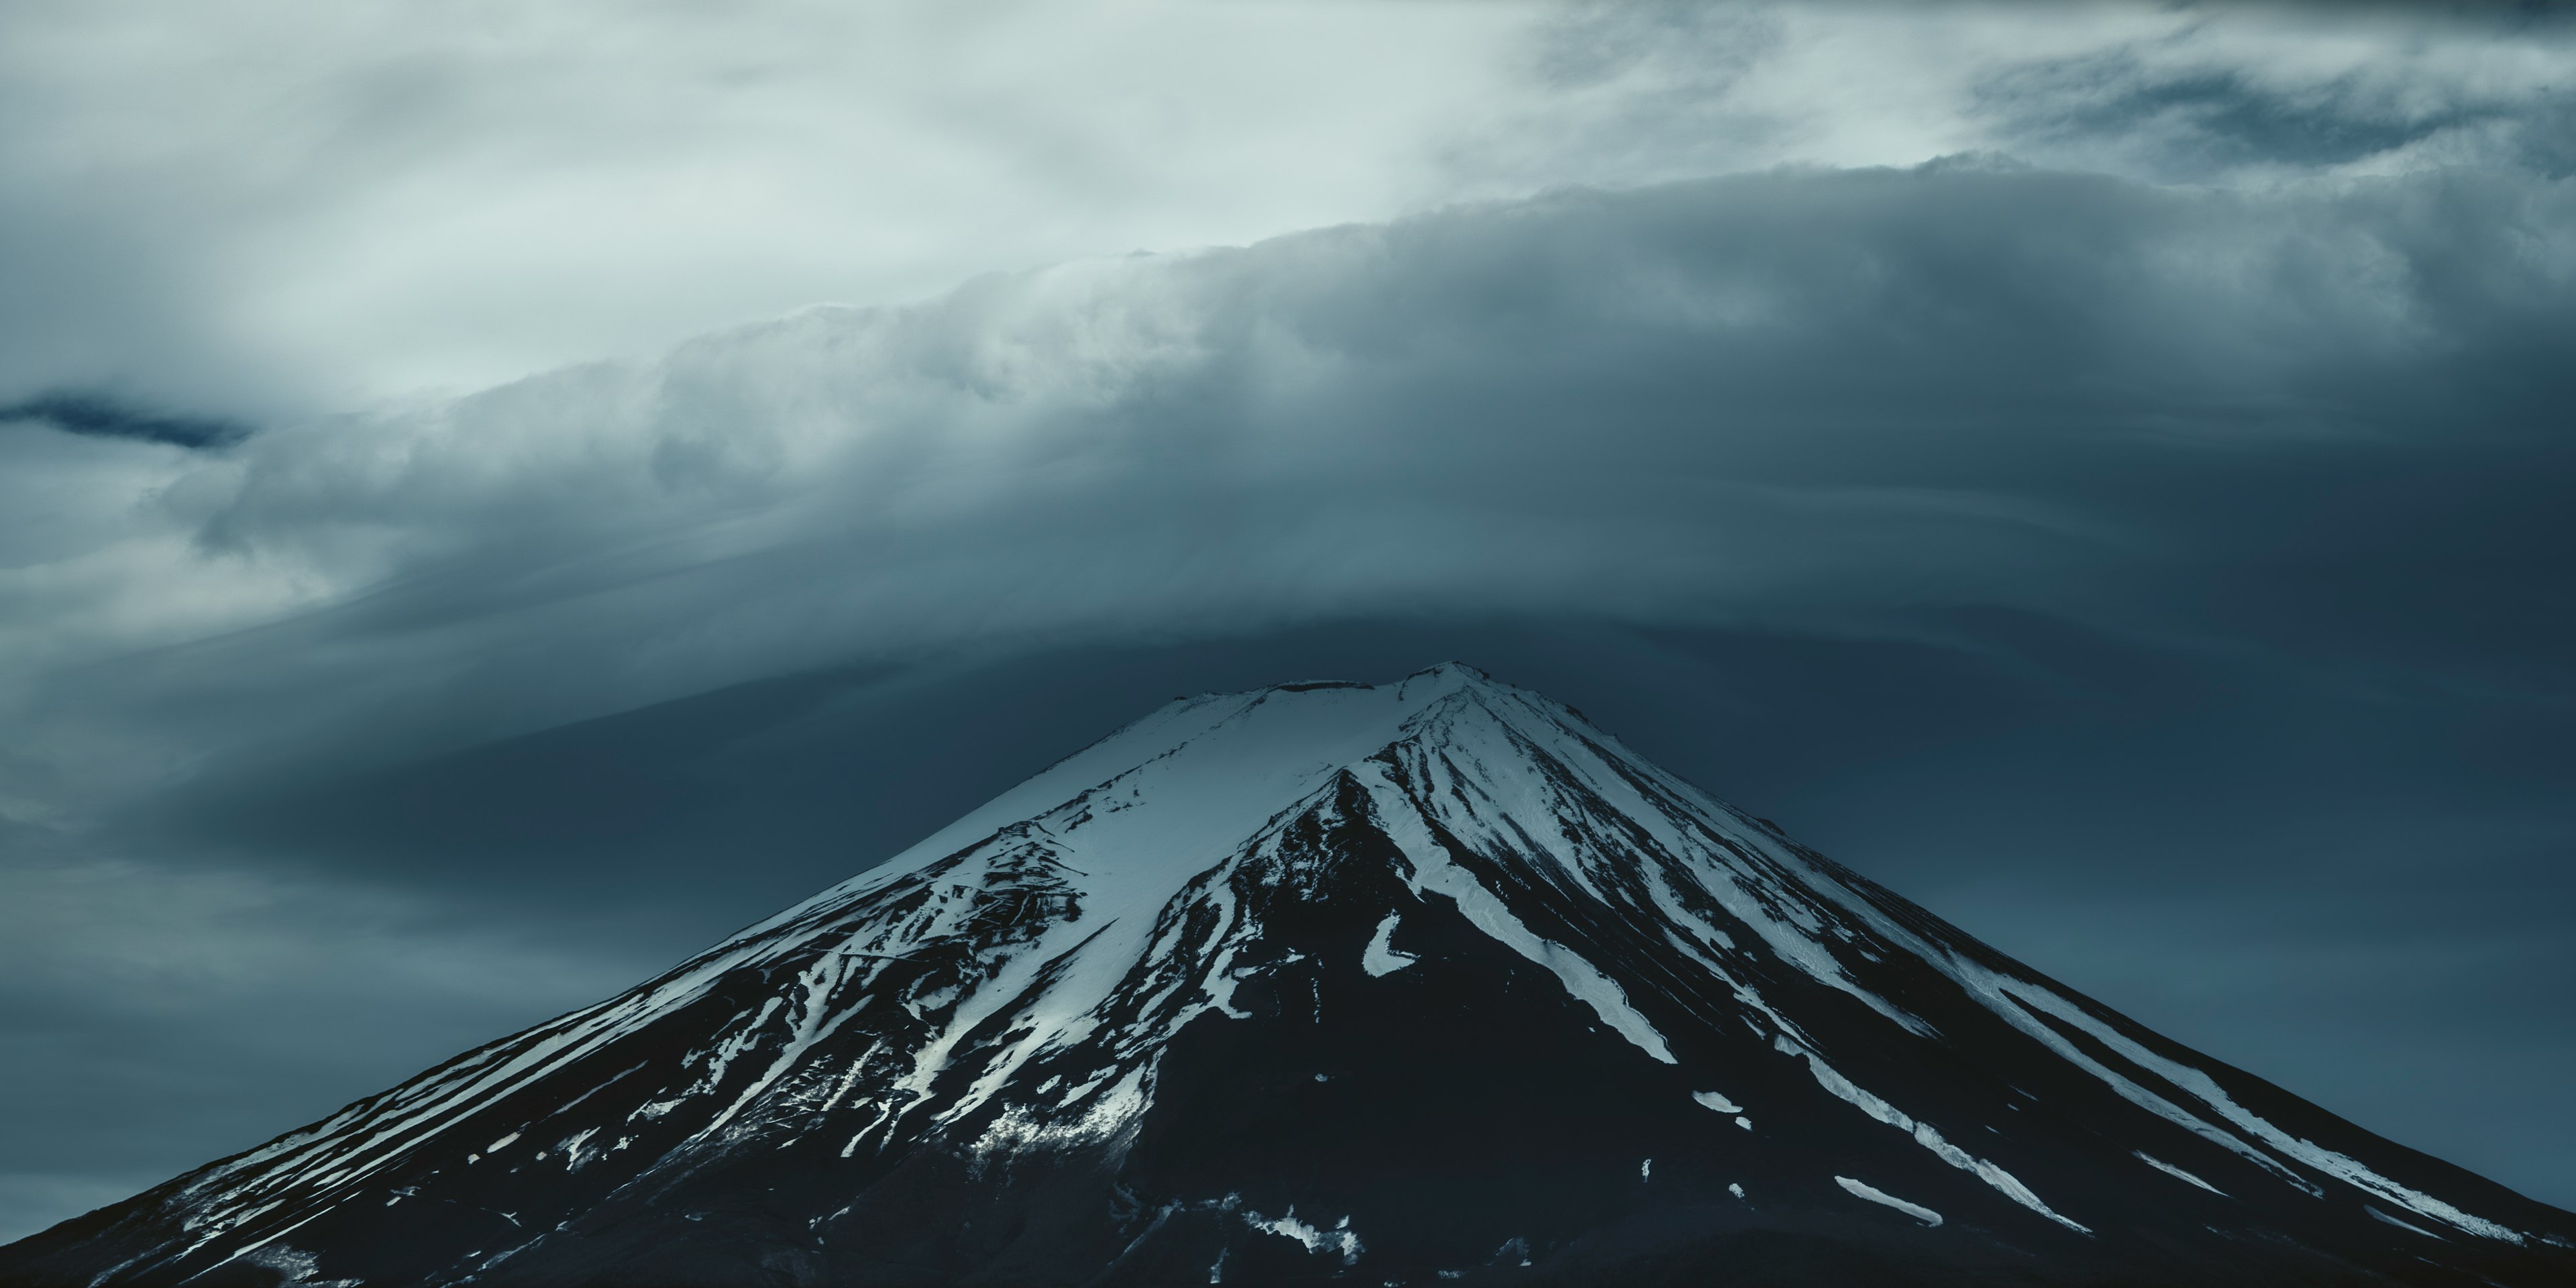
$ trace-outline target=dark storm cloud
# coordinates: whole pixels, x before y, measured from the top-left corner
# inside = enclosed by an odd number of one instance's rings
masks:
[[[23,421],[45,425],[71,434],[152,442],[196,450],[211,450],[235,445],[251,435],[250,426],[228,419],[154,411],[133,406],[100,393],[64,391],[44,394],[0,407],[0,422]]]
[[[2544,573],[2570,538],[2551,496],[2570,468],[2557,411],[2571,392],[2576,200],[2562,185],[2500,173],[2436,173],[2255,194],[2171,189],[1998,165],[1948,162],[1911,170],[1757,175],[1616,194],[1579,191],[1194,255],[992,278],[917,309],[821,311],[692,344],[657,364],[581,368],[407,415],[271,431],[164,493],[191,535],[171,576],[301,587],[294,611],[256,629],[65,677],[49,704],[111,710],[125,694],[262,737],[321,728],[359,707],[374,747],[507,731],[849,656],[988,642],[1236,629],[1351,612],[1504,610],[1885,631],[1912,610],[1986,603],[2199,646],[2447,656],[2463,649],[2548,672],[2565,595]]]

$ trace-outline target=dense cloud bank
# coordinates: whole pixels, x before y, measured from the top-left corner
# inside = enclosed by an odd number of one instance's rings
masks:
[[[786,670],[959,646],[1232,632],[1337,616],[1505,612],[1881,634],[1960,605],[2014,608],[2185,648],[2286,650],[2377,684],[2507,684],[2565,702],[2567,406],[2576,362],[2576,189],[2508,171],[2444,171],[2243,191],[2176,188],[1966,158],[1901,170],[1783,171],[1619,192],[1575,190],[1195,254],[1121,259],[983,279],[920,307],[819,310],[689,343],[658,361],[579,367],[454,401],[270,429],[223,457],[13,438],[10,452],[65,457],[88,486],[49,535],[87,534],[7,573],[12,723],[48,732],[13,753],[11,796],[40,810],[59,787],[186,772],[201,755],[363,750],[379,756],[536,727]]]

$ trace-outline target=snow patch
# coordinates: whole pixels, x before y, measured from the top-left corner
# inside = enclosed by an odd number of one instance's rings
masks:
[[[1140,1119],[1153,1102],[1144,1067],[1133,1069],[1078,1113],[1057,1121],[1042,1120],[1021,1106],[1011,1106],[994,1120],[971,1146],[979,1167],[995,1153],[1017,1155],[1040,1151],[1062,1151],[1112,1139]]]
[[[245,1262],[261,1266],[278,1274],[282,1285],[293,1285],[297,1288],[362,1288],[363,1280],[356,1278],[316,1279],[317,1265],[316,1254],[280,1244],[258,1249],[239,1259]]]
[[[2010,1009],[2033,1007],[2091,1035],[2137,1067],[2152,1072],[2206,1104],[2227,1121],[2257,1137],[2278,1152],[2373,1195],[2477,1235],[2517,1244],[2526,1242],[2522,1234],[2385,1177],[2355,1159],[2290,1134],[2235,1102],[2205,1071],[2163,1057],[2053,993],[2033,985],[1991,976],[1983,992],[2018,1004]],[[2142,1105],[2144,1090],[2088,1059],[2051,1032],[2056,1048],[2101,1076]],[[2280,1172],[2287,1171],[2228,1133],[2200,1124],[2204,1135],[2211,1134]],[[2024,1031],[2048,1032],[2046,1024],[2023,1023]],[[2188,1126],[2200,1121],[2185,1113]],[[2155,1097],[2167,1110],[2180,1111]]]
[[[1702,1091],[1692,1093],[1692,1099],[1701,1106],[1722,1114],[1735,1115],[1743,1112],[1743,1107],[1734,1103],[1722,1094],[1712,1091]]]
[[[243,1258],[245,1262],[275,1271],[288,1283],[307,1282],[316,1271],[317,1261],[315,1254],[282,1245],[260,1250]]]
[[[1355,1264],[1364,1249],[1361,1240],[1350,1228],[1350,1220],[1346,1215],[1330,1230],[1321,1229],[1296,1219],[1293,1205],[1286,1214],[1277,1218],[1264,1218],[1257,1212],[1247,1210],[1243,1216],[1250,1228],[1298,1241],[1311,1254],[1329,1250],[1338,1252],[1345,1267]]]
[[[1943,1217],[1933,1210],[1895,1197],[1855,1179],[1837,1175],[1834,1179],[1843,1189],[1857,1197],[1895,1209],[1915,1218],[1931,1228],[1943,1225]]]
[[[2155,1169],[2225,1198],[2225,1192],[2193,1174],[2139,1151],[2133,1151],[2134,1156]]]
[[[1417,955],[1400,952],[1391,948],[1391,937],[1400,920],[1400,913],[1390,912],[1378,925],[1362,956],[1362,965],[1365,972],[1373,977],[1381,977],[1415,964],[1419,959]]]
[[[590,1146],[588,1142],[601,1129],[591,1126],[566,1137],[554,1147],[554,1152],[562,1153],[567,1172],[576,1171],[586,1164],[601,1156],[602,1151]]]
[[[2407,1230],[2419,1235],[2441,1241],[2441,1236],[2431,1231],[2388,1213],[2374,1205],[2364,1204],[2365,1211],[2372,1217],[2381,1222]]]
[[[1527,959],[1552,971],[1571,995],[1589,1005],[1612,1029],[1653,1059],[1666,1064],[1678,1064],[1661,1034],[1631,1007],[1618,985],[1579,955],[1530,931],[1499,898],[1448,857],[1414,804],[1386,777],[1384,767],[1371,763],[1353,771],[1363,775],[1384,828],[1413,867],[1407,882],[1417,895],[1426,890],[1449,896],[1472,924]]]
[[[1950,1165],[1973,1174],[2008,1197],[2048,1219],[2077,1232],[2091,1234],[2089,1228],[2055,1213],[2025,1185],[1997,1165],[1969,1154],[1948,1142],[1933,1126],[1915,1120],[1876,1095],[1852,1083],[1815,1054],[1784,1037],[1775,1037],[1775,1047],[1784,1053],[1804,1057],[1817,1081],[1834,1095],[1861,1109],[1871,1117],[1909,1133],[1921,1146]]]

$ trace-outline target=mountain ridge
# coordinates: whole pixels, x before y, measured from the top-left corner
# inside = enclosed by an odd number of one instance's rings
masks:
[[[0,1251],[0,1268],[33,1283],[1131,1283],[1537,1276],[1529,1282],[1647,1282],[1660,1258],[1765,1273],[1875,1274],[1880,1282],[2563,1283],[2574,1219],[2367,1133],[2134,1024],[1640,758],[1567,707],[1453,663],[1383,686],[1324,681],[1175,700],[1053,765],[899,855],[747,928],[636,990],[477,1049],[317,1124]]]

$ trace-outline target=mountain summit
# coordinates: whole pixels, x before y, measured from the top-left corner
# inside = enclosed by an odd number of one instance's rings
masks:
[[[2576,1218],[2399,1146],[2142,1028],[1642,760],[1571,709],[1453,663],[1380,686],[1321,681],[1177,701],[1059,763],[910,849],[618,997],[475,1050],[306,1128],[0,1251],[0,1282],[30,1285],[586,1285],[1702,1284],[2576,1284]]]

